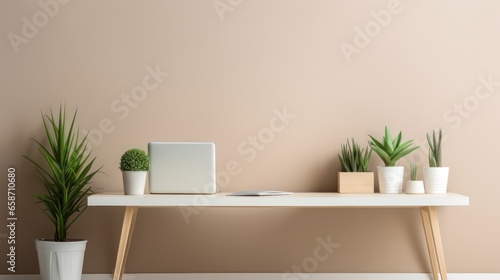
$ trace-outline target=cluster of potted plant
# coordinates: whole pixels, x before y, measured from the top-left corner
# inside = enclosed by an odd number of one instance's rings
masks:
[[[43,211],[55,226],[54,239],[37,239],[36,243],[42,280],[66,280],[81,279],[84,255],[87,240],[67,239],[68,230],[86,209],[86,198],[92,191],[89,182],[102,168],[92,169],[96,158],[91,157],[92,151],[87,151],[87,136],[79,137],[80,133],[75,126],[77,111],[68,126],[66,119],[66,108],[61,105],[57,119],[51,111],[49,115],[42,115],[43,124],[48,145],[43,145],[43,141],[34,140],[43,161],[38,162],[32,158],[24,156],[34,167],[46,191],[44,194],[34,194]],[[374,173],[367,169],[373,150],[377,153],[385,164],[385,167],[378,166],[380,193],[401,193],[404,167],[395,165],[397,161],[419,147],[412,147],[412,139],[403,143],[401,131],[394,140],[386,126],[383,139],[379,141],[370,135],[369,147],[362,148],[352,139],[342,146],[339,156],[341,171],[338,175],[339,193],[374,193]],[[150,162],[149,157],[142,149],[130,149],[123,154],[120,161],[120,168],[123,172],[124,193],[128,195],[143,195]],[[426,134],[429,145],[429,167],[424,169],[424,184],[426,193],[446,193],[449,167],[442,167],[441,151],[442,131],[438,133],[433,131],[432,135]],[[408,183],[407,193],[424,193],[420,184]],[[417,174],[416,163],[410,164],[411,182],[416,182]]]
[[[402,141],[402,132],[399,132],[394,139],[386,126],[383,139],[379,140],[369,134],[370,141],[368,141],[369,147],[361,149],[354,139],[346,144],[341,144],[341,154],[338,155],[341,166],[341,170],[338,174],[338,191],[341,193],[373,193],[374,188],[373,179],[373,172],[368,172],[368,165],[372,150],[381,158],[385,166],[377,166],[379,187],[380,193],[386,193],[391,194],[398,193],[402,193],[403,188],[404,166],[396,166],[397,161],[419,148],[418,146],[412,146],[414,140]],[[427,138],[429,146],[429,167],[424,168],[424,179],[423,183],[417,180],[418,168],[416,163],[410,163],[410,175],[411,180],[407,182],[406,193],[446,193],[449,169],[448,167],[441,167],[441,150],[442,132],[440,129],[438,134],[433,130],[432,137],[427,133]]]

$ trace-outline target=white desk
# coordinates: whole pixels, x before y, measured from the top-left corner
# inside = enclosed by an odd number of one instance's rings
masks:
[[[147,194],[139,196],[124,195],[120,193],[102,193],[89,196],[88,201],[88,206],[119,206],[126,207],[113,280],[121,280],[124,270],[138,209],[142,207],[184,207],[189,206],[200,207],[249,207],[334,208],[416,208],[420,209],[431,266],[434,280],[438,280],[440,274],[442,280],[447,280],[447,275],[436,207],[445,206],[465,206],[470,204],[467,196],[452,193],[442,194],[428,194],[418,195],[396,194],[350,194],[328,193],[297,193],[285,196],[249,197],[227,196],[227,192],[213,195],[171,195]]]

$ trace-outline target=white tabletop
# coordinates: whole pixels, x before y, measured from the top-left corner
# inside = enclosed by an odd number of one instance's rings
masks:
[[[190,195],[168,194],[125,195],[122,193],[101,193],[92,195],[88,197],[88,206],[126,206],[149,207],[180,207],[184,206],[223,207],[307,207],[311,208],[348,207],[411,207],[434,206],[464,206],[469,205],[469,197],[455,193],[437,194],[343,194],[335,193],[303,192],[290,195],[278,196],[254,196],[250,197],[234,196],[227,196],[231,193],[220,193],[212,195]]]

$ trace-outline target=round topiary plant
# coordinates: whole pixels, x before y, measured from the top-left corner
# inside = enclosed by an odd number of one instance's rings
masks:
[[[149,157],[146,152],[140,149],[135,148],[127,151],[122,155],[120,162],[120,171],[149,171]]]

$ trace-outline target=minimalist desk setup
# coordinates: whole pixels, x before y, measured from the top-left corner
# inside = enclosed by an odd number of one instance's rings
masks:
[[[125,211],[113,280],[121,280],[123,275],[127,256],[137,214],[139,208],[182,207],[256,207],[307,208],[416,208],[420,210],[426,242],[434,280],[448,280],[436,207],[451,206],[469,206],[469,197],[455,193],[439,194],[423,194],[419,195],[397,194],[350,194],[305,192],[282,196],[262,196],[258,197],[228,196],[228,193],[220,193],[212,195],[183,195],[149,194],[135,196],[118,193],[102,193],[89,196],[88,201],[88,206],[112,206],[125,207]]]

